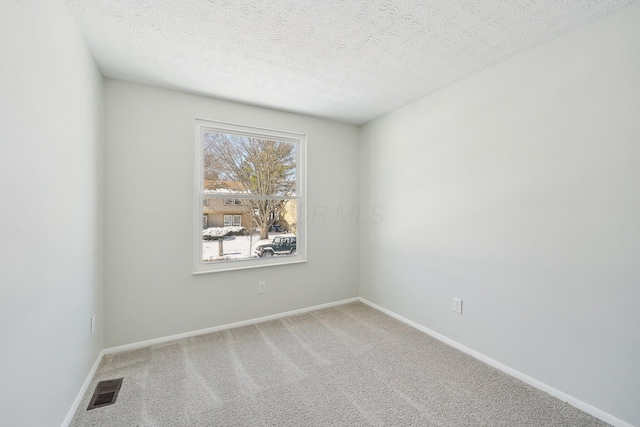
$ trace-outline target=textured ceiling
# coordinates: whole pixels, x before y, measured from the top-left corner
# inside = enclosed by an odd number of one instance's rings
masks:
[[[109,77],[176,89],[226,99],[361,124],[562,34],[589,23],[636,0],[291,0],[65,0],[103,73]]]

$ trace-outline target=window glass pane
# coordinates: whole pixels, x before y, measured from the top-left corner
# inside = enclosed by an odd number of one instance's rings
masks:
[[[208,219],[209,227],[203,230],[202,237],[202,261],[206,263],[223,261],[291,256],[296,254],[297,242],[298,203],[296,199],[277,200],[250,199],[243,199],[242,214],[208,213]],[[217,199],[212,196],[209,207],[219,206],[224,207],[224,198]]]
[[[204,192],[208,194],[225,195],[235,194],[250,195],[291,196],[296,195],[296,176],[297,148],[295,143],[206,131],[202,139]],[[229,204],[238,204],[231,199]]]

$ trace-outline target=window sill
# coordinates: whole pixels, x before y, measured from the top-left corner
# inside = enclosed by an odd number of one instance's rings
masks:
[[[294,260],[292,256],[291,258],[282,260],[274,259],[268,261],[260,260],[248,260],[230,261],[213,265],[201,265],[192,272],[192,275],[198,275],[228,271],[270,267],[293,264],[306,263],[308,259],[299,258]]]

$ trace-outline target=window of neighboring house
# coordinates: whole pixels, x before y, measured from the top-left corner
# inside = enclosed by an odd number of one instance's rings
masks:
[[[224,215],[224,226],[242,226],[242,215]]]
[[[240,199],[224,199],[224,205],[240,205],[242,204],[242,200]]]
[[[305,201],[305,161],[306,135],[204,120],[196,120],[197,183],[196,190],[196,213],[203,216],[203,206],[208,206],[209,217],[204,230],[198,227],[194,234],[195,273],[200,273],[243,268],[248,268],[306,261],[305,227],[303,222]],[[234,206],[234,212],[226,214],[224,210],[211,213],[224,206]],[[276,236],[291,237],[273,241]]]
[[[203,222],[203,229],[209,228],[208,227],[208,214],[203,214],[202,218]]]

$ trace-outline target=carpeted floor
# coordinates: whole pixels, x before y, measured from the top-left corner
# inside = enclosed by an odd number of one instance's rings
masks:
[[[352,303],[336,307],[258,324],[180,340],[130,352],[105,356],[71,426],[368,426],[601,426],[607,424],[361,303]],[[97,381],[125,377],[115,405],[85,411]]]

